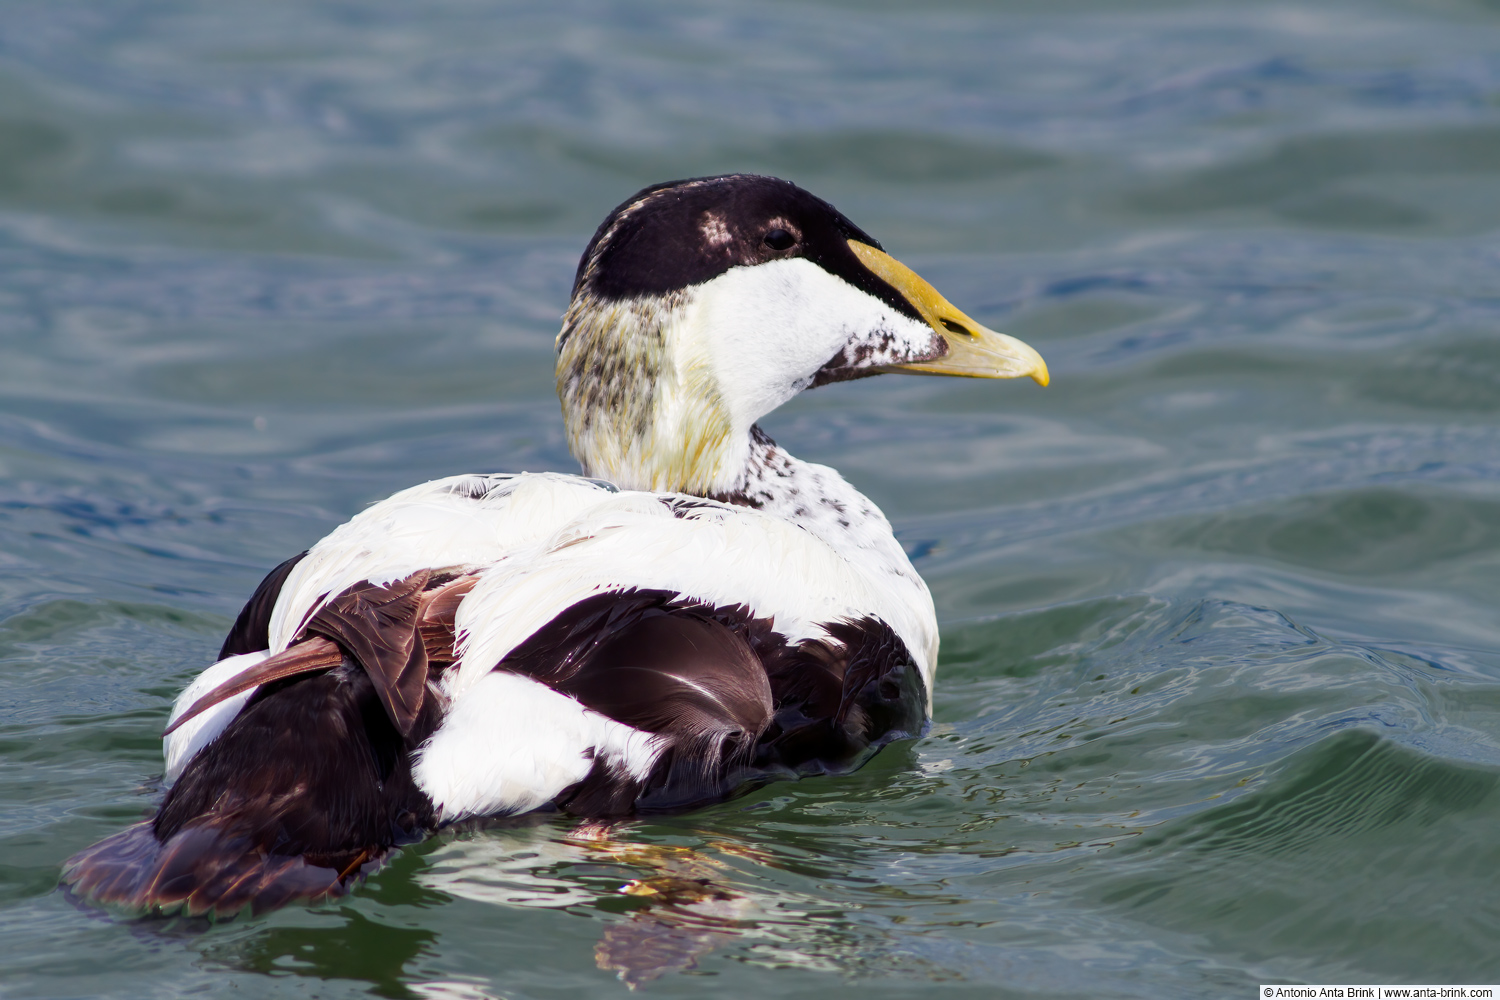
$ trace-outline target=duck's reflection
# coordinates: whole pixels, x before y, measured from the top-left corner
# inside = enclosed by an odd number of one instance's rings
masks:
[[[633,912],[629,919],[609,924],[594,951],[597,967],[614,972],[631,988],[668,973],[694,968],[699,958],[741,934],[750,915],[750,901],[714,884],[709,880],[663,876],[628,882],[620,892],[649,900],[649,908]]]
[[[251,934],[203,938],[203,955],[213,963],[270,976],[298,975],[318,980],[349,980],[370,983],[370,994],[381,997],[415,1000],[425,994],[407,982],[409,967],[432,948],[436,933],[416,928],[387,926],[347,907],[342,907],[316,926],[302,920],[291,926],[256,927]],[[209,923],[181,921],[178,926],[207,936]]]
[[[596,965],[615,974],[631,988],[668,974],[694,968],[700,958],[729,941],[760,931],[759,921],[768,915],[765,900],[739,882],[722,856],[746,856],[763,862],[756,852],[738,844],[713,842],[702,850],[629,841],[627,827],[585,825],[558,837],[558,830],[489,831],[457,838],[428,857],[429,866],[415,877],[425,887],[493,905],[562,908],[584,906],[616,912],[622,918],[610,921],[595,949]]]

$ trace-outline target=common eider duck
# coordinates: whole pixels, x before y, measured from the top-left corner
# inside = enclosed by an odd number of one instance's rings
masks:
[[[343,893],[396,849],[456,821],[551,810],[595,821],[697,807],[774,778],[851,770],[888,741],[921,735],[927,727],[939,636],[932,598],[879,510],[831,468],[796,460],[755,423],[805,388],[889,372],[1049,381],[1046,365],[1030,346],[977,324],[831,205],[785,180],[748,174],[659,183],[611,211],[583,252],[557,342],[556,380],[570,447],[584,474],[465,474],[410,488],[370,507],[267,575],[239,615],[214,662],[177,698],[164,740],[168,791],[154,817],[100,841],[67,862],[62,879],[79,896],[140,911],[222,915]]]

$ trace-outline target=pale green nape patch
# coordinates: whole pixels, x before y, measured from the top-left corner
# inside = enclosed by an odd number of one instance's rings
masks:
[[[731,460],[735,438],[731,415],[707,358],[691,333],[697,302],[691,291],[602,303],[586,292],[576,297],[567,311],[558,341],[557,383],[570,449],[588,475],[600,477],[627,488],[707,494],[726,488],[738,469]]]

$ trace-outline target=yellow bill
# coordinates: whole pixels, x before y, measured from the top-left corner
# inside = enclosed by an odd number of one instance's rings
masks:
[[[1008,378],[1028,376],[1042,386],[1047,386],[1050,378],[1046,363],[1036,351],[1024,342],[979,325],[949,302],[926,281],[905,265],[887,254],[859,241],[849,240],[849,246],[868,269],[897,290],[915,307],[923,318],[945,341],[949,351],[943,357],[932,361],[892,365],[887,370],[912,373],[987,378]]]

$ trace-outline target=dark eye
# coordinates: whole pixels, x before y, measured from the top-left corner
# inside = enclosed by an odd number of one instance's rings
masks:
[[[774,251],[784,251],[795,245],[796,239],[790,232],[781,228],[773,228],[767,232],[763,239],[764,245]]]

